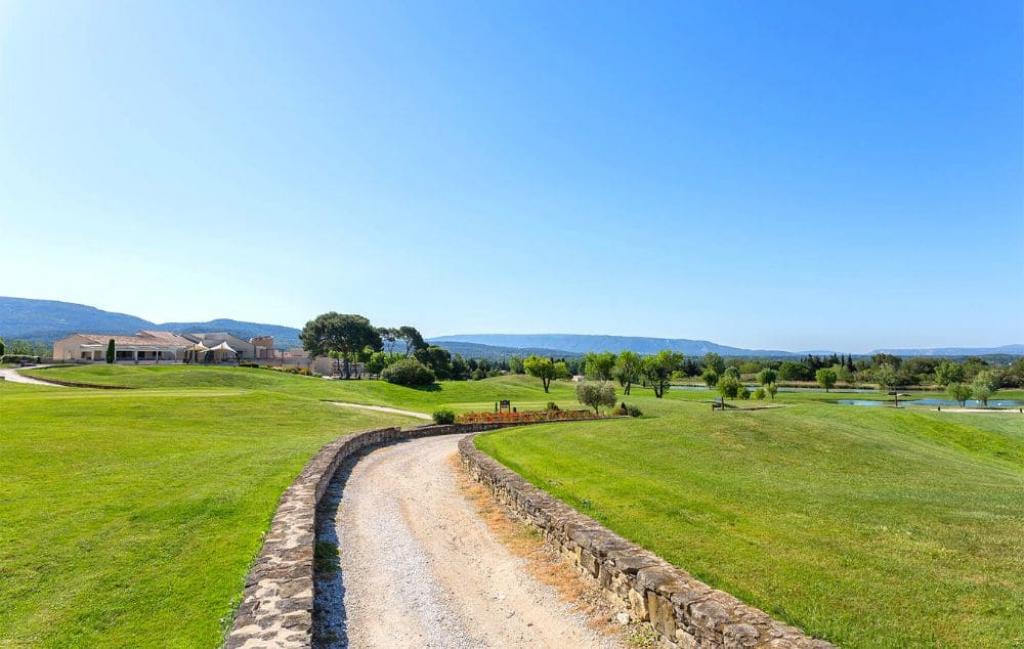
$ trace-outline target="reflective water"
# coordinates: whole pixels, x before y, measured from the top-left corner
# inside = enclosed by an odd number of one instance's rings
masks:
[[[900,406],[931,407],[960,407],[960,403],[950,399],[932,398],[922,398],[924,399],[900,400]],[[868,407],[893,406],[893,400],[840,399],[836,403],[847,405]],[[988,408],[995,409],[1003,409],[1024,407],[1024,401],[1012,399],[989,399]],[[965,405],[969,408],[978,408],[983,407],[980,401],[974,400],[967,400]]]

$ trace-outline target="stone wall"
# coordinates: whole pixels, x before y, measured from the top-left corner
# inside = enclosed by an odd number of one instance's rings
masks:
[[[469,433],[500,428],[508,424],[430,425],[404,430],[397,428],[383,428],[344,436],[324,446],[304,468],[282,496],[261,550],[246,579],[244,598],[235,616],[233,626],[225,642],[227,649],[265,647],[309,647],[312,641],[314,582],[314,555],[317,506],[339,466],[346,458],[366,448],[419,437],[459,433]]]
[[[541,490],[477,449],[471,435],[459,443],[461,461],[475,479],[487,486],[497,499],[517,517],[537,527],[552,546],[582,574],[594,580],[611,599],[621,604],[633,619],[651,624],[665,647],[730,649],[746,647],[820,649],[834,647],[830,643],[809,637],[797,628],[778,622],[762,611],[744,604],[729,594],[713,589],[653,554],[615,534]]]

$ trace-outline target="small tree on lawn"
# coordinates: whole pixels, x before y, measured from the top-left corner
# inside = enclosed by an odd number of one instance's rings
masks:
[[[973,397],[981,402],[984,407],[987,407],[988,401],[999,388],[999,381],[993,373],[989,370],[983,370],[977,374],[971,385],[971,389]]]
[[[727,374],[720,378],[717,385],[719,392],[723,398],[735,399],[743,388],[743,386],[740,380],[732,375]]]
[[[704,369],[703,373],[701,374],[701,378],[709,389],[716,386],[719,379],[719,375],[712,369],[709,367]]]
[[[560,361],[556,362],[550,358],[533,355],[524,360],[524,367],[527,374],[541,379],[545,394],[549,392],[550,385],[553,380],[568,377],[568,370],[566,364]]]
[[[109,339],[106,354],[106,364],[114,364],[116,357],[115,343],[114,339]]]
[[[643,375],[647,382],[652,387],[657,398],[662,398],[666,389],[670,386],[672,374],[681,368],[684,359],[683,355],[669,350],[663,350],[654,355],[644,358],[642,363]]]
[[[835,385],[838,379],[837,371],[831,368],[822,368],[817,370],[815,374],[816,380],[820,386],[824,387],[827,393]]]
[[[589,382],[582,382],[577,384],[576,389],[577,400],[582,404],[594,409],[595,414],[599,414],[601,406],[614,407],[616,403],[616,396],[614,386],[606,382],[597,383]]]
[[[767,388],[777,383],[778,373],[773,368],[763,368],[757,375],[757,379],[759,383]],[[775,391],[769,390],[765,389],[771,396],[773,400],[774,398]]]
[[[622,387],[625,395],[630,395],[632,384],[640,381],[643,367],[642,357],[638,353],[626,350],[620,353],[615,361],[614,374]]]
[[[965,407],[967,398],[968,400],[971,396],[972,392],[972,387],[958,382],[956,383],[951,383],[948,385],[947,392],[950,398],[960,403],[961,407]]]
[[[765,388],[767,392],[770,396],[773,401],[778,390],[778,386],[777,383],[769,383]]]
[[[897,389],[898,385],[898,373],[891,363],[882,363],[875,371],[875,377],[880,387],[893,394],[895,398],[895,405],[898,407],[899,394]]]

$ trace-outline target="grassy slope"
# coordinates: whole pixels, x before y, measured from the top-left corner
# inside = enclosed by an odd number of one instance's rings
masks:
[[[462,381],[444,382],[430,390],[408,388],[373,380],[349,381],[329,381],[317,378],[303,377],[270,370],[226,367],[150,366],[121,366],[100,364],[46,369],[24,372],[31,376],[102,385],[115,385],[135,387],[163,387],[210,386],[273,391],[310,399],[330,399],[359,403],[390,405],[428,413],[441,404],[460,410],[492,408],[496,399],[511,399],[516,406],[524,409],[542,407],[549,401],[554,400],[567,407],[581,407],[576,403],[572,385],[564,382],[554,385],[550,395],[543,393],[539,380],[526,377],[505,377],[483,381]]]
[[[1024,568],[1021,564],[1024,510],[1024,421],[1009,415],[960,415],[858,408],[822,403],[842,395],[780,392],[773,411],[710,413],[708,392],[674,391],[659,401],[642,389],[628,399],[650,416],[641,419],[520,429],[480,438],[480,445],[543,487],[702,578],[784,618],[852,646],[901,646],[911,644],[1006,644],[1015,632],[1011,620],[1024,614]],[[195,423],[193,442],[200,444],[200,430],[251,417],[251,410],[278,413],[277,427],[292,429],[288,408],[332,418],[344,416],[321,399],[382,404],[428,412],[443,403],[459,410],[490,409],[496,399],[509,398],[523,410],[554,400],[564,407],[576,407],[571,383],[556,383],[548,396],[535,379],[520,377],[448,383],[433,391],[413,390],[374,381],[326,381],[255,369],[100,365],[42,370],[38,376],[155,389],[109,392],[7,386],[8,393],[48,394],[46,406],[67,399],[78,402],[67,409],[88,420],[81,412],[93,406],[78,394],[109,401],[171,399],[183,410],[201,394],[227,394],[240,405],[238,414],[220,413]],[[178,594],[208,592],[192,609],[196,629],[225,612],[224,600],[238,594],[238,581],[224,585],[227,573],[212,577],[199,570],[190,576],[205,583],[183,583]],[[297,452],[291,469],[266,489],[264,515],[310,451]],[[91,434],[102,438],[122,415],[109,411]],[[58,409],[40,418],[37,439],[45,438],[46,423]],[[150,559],[143,554],[131,561],[146,573]],[[163,503],[188,498],[188,490],[160,498]],[[28,610],[10,618],[24,623]],[[248,488],[267,483],[254,477]],[[193,540],[193,548],[215,542]],[[91,511],[78,505],[75,516]],[[127,517],[140,503],[124,508]],[[0,615],[0,640],[6,631]],[[201,517],[205,502],[193,514]]]
[[[49,388],[0,383],[0,597],[0,646],[215,646],[220,643],[222,619],[230,619],[233,601],[240,595],[244,577],[281,493],[317,448],[342,432],[369,428],[406,418],[345,410],[280,393],[227,388],[102,391]]]
[[[538,485],[697,576],[805,629],[849,647],[960,646],[1013,646],[1024,641],[1024,461],[1024,418],[1013,414],[961,415],[860,408],[808,402],[783,409],[712,414],[708,408],[677,398],[643,406],[660,416],[635,422],[623,420],[514,429],[478,437],[479,446]]]

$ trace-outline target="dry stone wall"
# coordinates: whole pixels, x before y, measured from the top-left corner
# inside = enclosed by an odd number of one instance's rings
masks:
[[[830,643],[810,637],[797,628],[778,622],[762,611],[744,604],[729,594],[713,589],[653,554],[617,535],[531,484],[476,448],[472,436],[466,436],[459,444],[461,461],[475,479],[485,485],[505,507],[517,517],[537,527],[551,545],[582,574],[594,580],[611,599],[621,604],[633,618],[651,624],[665,647],[685,649],[697,648],[730,649],[748,648],[795,649],[824,649],[834,647]]]
[[[246,579],[244,598],[235,616],[233,626],[225,642],[226,649],[266,647],[300,648],[312,646],[314,582],[314,553],[316,537],[316,509],[339,465],[348,457],[369,447],[427,436],[485,431],[503,427],[508,424],[448,425],[430,425],[404,430],[397,428],[383,428],[344,436],[324,446],[304,468],[282,496],[261,550]]]

